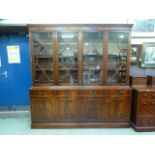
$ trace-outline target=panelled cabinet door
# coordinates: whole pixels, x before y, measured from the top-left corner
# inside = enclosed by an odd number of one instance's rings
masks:
[[[77,84],[79,83],[78,78],[78,33],[76,32],[58,32],[58,55],[59,75],[59,83],[64,84]]]
[[[107,116],[108,120],[106,121],[111,122],[128,122],[130,119],[130,107],[131,109],[130,105],[131,106],[130,102],[130,98],[125,99],[117,98],[119,97],[114,97],[112,98],[107,98],[105,102],[107,103],[108,107],[107,106],[108,111],[108,115]]]
[[[129,33],[127,32],[109,32],[108,50],[108,83],[126,83],[126,75],[127,69],[128,45]]]
[[[80,122],[104,122],[106,119],[107,111],[106,106],[107,106],[104,101],[103,97],[84,97],[80,99],[79,106],[80,118]]]
[[[78,99],[74,97],[75,98],[65,97],[59,97],[56,102],[57,120],[55,121],[60,122],[78,122],[79,119],[78,114],[79,116],[78,105]]]
[[[33,66],[35,74],[34,72],[34,76],[35,75],[34,79],[34,83],[37,84],[45,84],[52,83],[54,82],[53,77],[53,33],[51,32],[33,32],[32,35],[32,45],[34,62]]]
[[[85,32],[83,33],[84,37],[83,54],[83,83],[86,84],[102,84],[103,68],[103,32]]]
[[[31,108],[32,122],[36,123],[40,123],[42,122],[46,123],[50,122],[54,122],[56,117],[55,112],[55,101],[50,99],[41,98],[37,97],[39,98],[32,98],[31,96]]]

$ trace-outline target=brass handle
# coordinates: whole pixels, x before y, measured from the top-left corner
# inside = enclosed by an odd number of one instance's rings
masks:
[[[152,100],[152,104],[155,104],[154,100],[153,102]]]
[[[71,91],[67,90],[66,92],[65,90],[65,95],[71,95]]]
[[[153,122],[153,120],[149,120],[151,121],[148,123],[152,124]]]
[[[148,103],[144,102],[143,101],[143,105],[146,105]]]
[[[115,94],[116,92],[116,95],[121,95],[121,91],[120,90],[116,90]]]
[[[45,96],[45,91],[41,90],[43,91],[40,91],[40,95],[41,97]]]
[[[96,90],[92,90],[91,93],[92,95],[96,95],[97,94]]]

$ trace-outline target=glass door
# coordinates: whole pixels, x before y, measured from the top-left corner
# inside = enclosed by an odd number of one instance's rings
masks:
[[[32,33],[33,50],[34,66],[33,65],[35,73],[34,79],[34,83],[37,84],[47,84],[52,83],[54,82],[53,77],[53,42],[53,33],[51,32],[43,32],[37,33],[39,32],[36,32]]]
[[[101,32],[84,32],[84,41],[83,58],[83,83],[86,84],[99,84],[103,83],[103,33]]]
[[[77,84],[79,83],[78,78],[78,33],[76,32],[58,32],[58,55],[59,73],[59,83],[62,84]]]
[[[125,83],[126,81],[127,63],[128,45],[129,33],[127,32],[109,32],[109,36],[108,53],[108,83]]]

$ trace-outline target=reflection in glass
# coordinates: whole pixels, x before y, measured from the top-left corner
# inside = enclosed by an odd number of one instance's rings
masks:
[[[61,83],[65,83],[74,84],[78,83],[78,36],[76,32],[67,32],[69,33],[63,32],[59,32],[58,35],[58,48],[59,72],[59,82]]]
[[[108,53],[108,82],[111,83],[125,83],[126,77],[127,58],[128,48],[128,33],[126,32],[110,32],[109,35]]]
[[[36,84],[43,83],[49,83],[53,82],[53,57],[52,40],[53,34],[49,32],[46,32],[42,33],[32,33],[33,47],[34,58],[35,68],[35,82]]]
[[[84,43],[83,60],[83,81],[85,84],[94,83],[102,83],[102,78],[103,54],[103,33],[99,32],[85,32],[84,35]]]
[[[155,67],[155,43],[144,43],[143,45],[143,49],[141,59],[141,67]]]

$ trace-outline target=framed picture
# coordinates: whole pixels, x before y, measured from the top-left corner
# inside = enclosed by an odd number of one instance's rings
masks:
[[[142,49],[142,45],[140,44],[133,44],[132,46],[131,44],[131,48],[130,61],[131,65],[138,65],[139,64],[139,60]]]
[[[143,43],[143,47],[141,57],[141,67],[155,67],[155,43]]]

